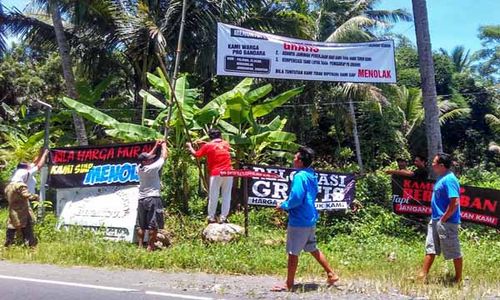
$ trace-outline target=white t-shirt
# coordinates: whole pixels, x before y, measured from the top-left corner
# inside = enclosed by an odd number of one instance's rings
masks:
[[[21,182],[26,184],[28,180],[29,176],[29,173],[27,169],[16,169],[14,173],[10,180],[10,182]]]
[[[26,185],[27,183],[28,191],[32,194],[36,194],[36,184],[37,182],[35,177],[35,173],[39,171],[38,167],[34,164],[30,164],[30,168],[28,171],[28,179]]]
[[[159,172],[165,161],[162,157],[156,160],[156,161],[149,165],[138,167],[138,172],[140,184],[139,189],[139,199],[150,197],[160,197],[161,181]]]

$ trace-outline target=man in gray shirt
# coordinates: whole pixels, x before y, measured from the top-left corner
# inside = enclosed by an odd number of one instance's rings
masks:
[[[160,197],[161,181],[161,176],[160,171],[164,163],[167,156],[167,149],[165,141],[157,141],[152,150],[148,153],[141,153],[138,157],[140,164],[137,169],[140,183],[139,188],[139,196],[137,221],[138,227],[138,240],[139,248],[143,248],[145,230],[148,230],[149,238],[147,249],[149,251],[153,251],[155,247],[155,243],[158,231],[158,229],[163,229],[164,223],[163,205]],[[162,149],[160,157],[156,159],[156,151],[159,145]]]

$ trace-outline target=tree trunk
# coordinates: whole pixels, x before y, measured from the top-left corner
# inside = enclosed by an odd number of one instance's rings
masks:
[[[59,53],[61,57],[63,73],[64,78],[68,95],[73,99],[78,100],[79,96],[76,90],[74,77],[72,67],[69,45],[66,39],[59,9],[55,0],[49,0],[49,7],[53,23],[55,33],[58,45]],[[88,145],[88,141],[84,122],[82,117],[73,112],[72,114],[75,130],[77,142],[80,145]]]
[[[416,35],[422,88],[425,116],[425,126],[426,130],[428,159],[431,159],[438,153],[442,151],[442,141],[439,120],[439,109],[437,103],[437,98],[435,82],[435,75],[429,30],[426,4],[426,0],[412,0]]]
[[[364,175],[364,169],[361,152],[360,147],[359,135],[358,133],[357,124],[354,107],[351,96],[349,99],[349,110],[351,118],[353,128],[353,133],[355,145],[357,161],[360,169],[360,173]]]

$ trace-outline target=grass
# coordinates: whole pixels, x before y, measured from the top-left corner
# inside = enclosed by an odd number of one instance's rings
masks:
[[[36,229],[40,244],[33,250],[18,246],[7,249],[0,247],[0,258],[20,262],[32,262],[65,265],[83,265],[101,267],[114,267],[144,269],[156,269],[170,271],[199,271],[213,273],[259,275],[263,274],[284,277],[286,273],[285,234],[282,218],[276,218],[271,208],[251,213],[250,224],[254,224],[250,229],[250,237],[241,239],[226,245],[203,243],[200,236],[205,224],[203,219],[174,216],[167,218],[167,228],[173,235],[173,246],[165,250],[152,253],[137,249],[135,245],[122,242],[112,242],[104,240],[99,236],[77,228],[66,231],[54,231],[55,217],[49,216]],[[412,296],[425,296],[435,299],[448,297],[453,299],[466,298],[477,298],[500,295],[500,239],[497,233],[491,230],[486,234],[480,234],[470,230],[463,230],[460,235],[465,259],[464,273],[469,282],[462,288],[449,286],[445,279],[453,276],[453,264],[438,258],[433,267],[429,284],[414,283],[406,278],[416,274],[420,268],[423,255],[424,237],[421,233],[410,231],[401,236],[380,233],[379,227],[389,224],[391,220],[381,221],[379,225],[373,220],[352,224],[355,228],[349,233],[325,234],[329,228],[319,228],[320,247],[334,267],[347,282],[358,279],[370,282],[380,291],[391,291],[396,288],[400,293]],[[299,264],[298,279],[316,279],[323,274],[320,268],[309,255],[302,255]],[[0,214],[0,236],[5,237],[6,209],[1,209]],[[243,224],[243,215],[237,214],[231,219],[236,223]],[[392,251],[395,255],[395,261],[389,262],[387,258]]]

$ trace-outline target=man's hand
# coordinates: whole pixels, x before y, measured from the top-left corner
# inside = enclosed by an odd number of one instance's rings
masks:
[[[193,143],[187,142],[186,145],[189,152],[193,155],[197,154],[196,153],[196,152],[193,147],[192,144]]]
[[[385,173],[389,175],[395,174],[394,173],[394,171],[392,170],[386,170]]]
[[[163,159],[166,159],[168,155],[168,150],[167,145],[165,141],[161,141],[161,146],[162,150],[161,151],[161,155]]]
[[[453,215],[460,205],[460,200],[457,196],[457,198],[452,198],[451,197],[450,202],[445,212],[441,218],[440,221],[442,223],[446,223],[447,220]]]

